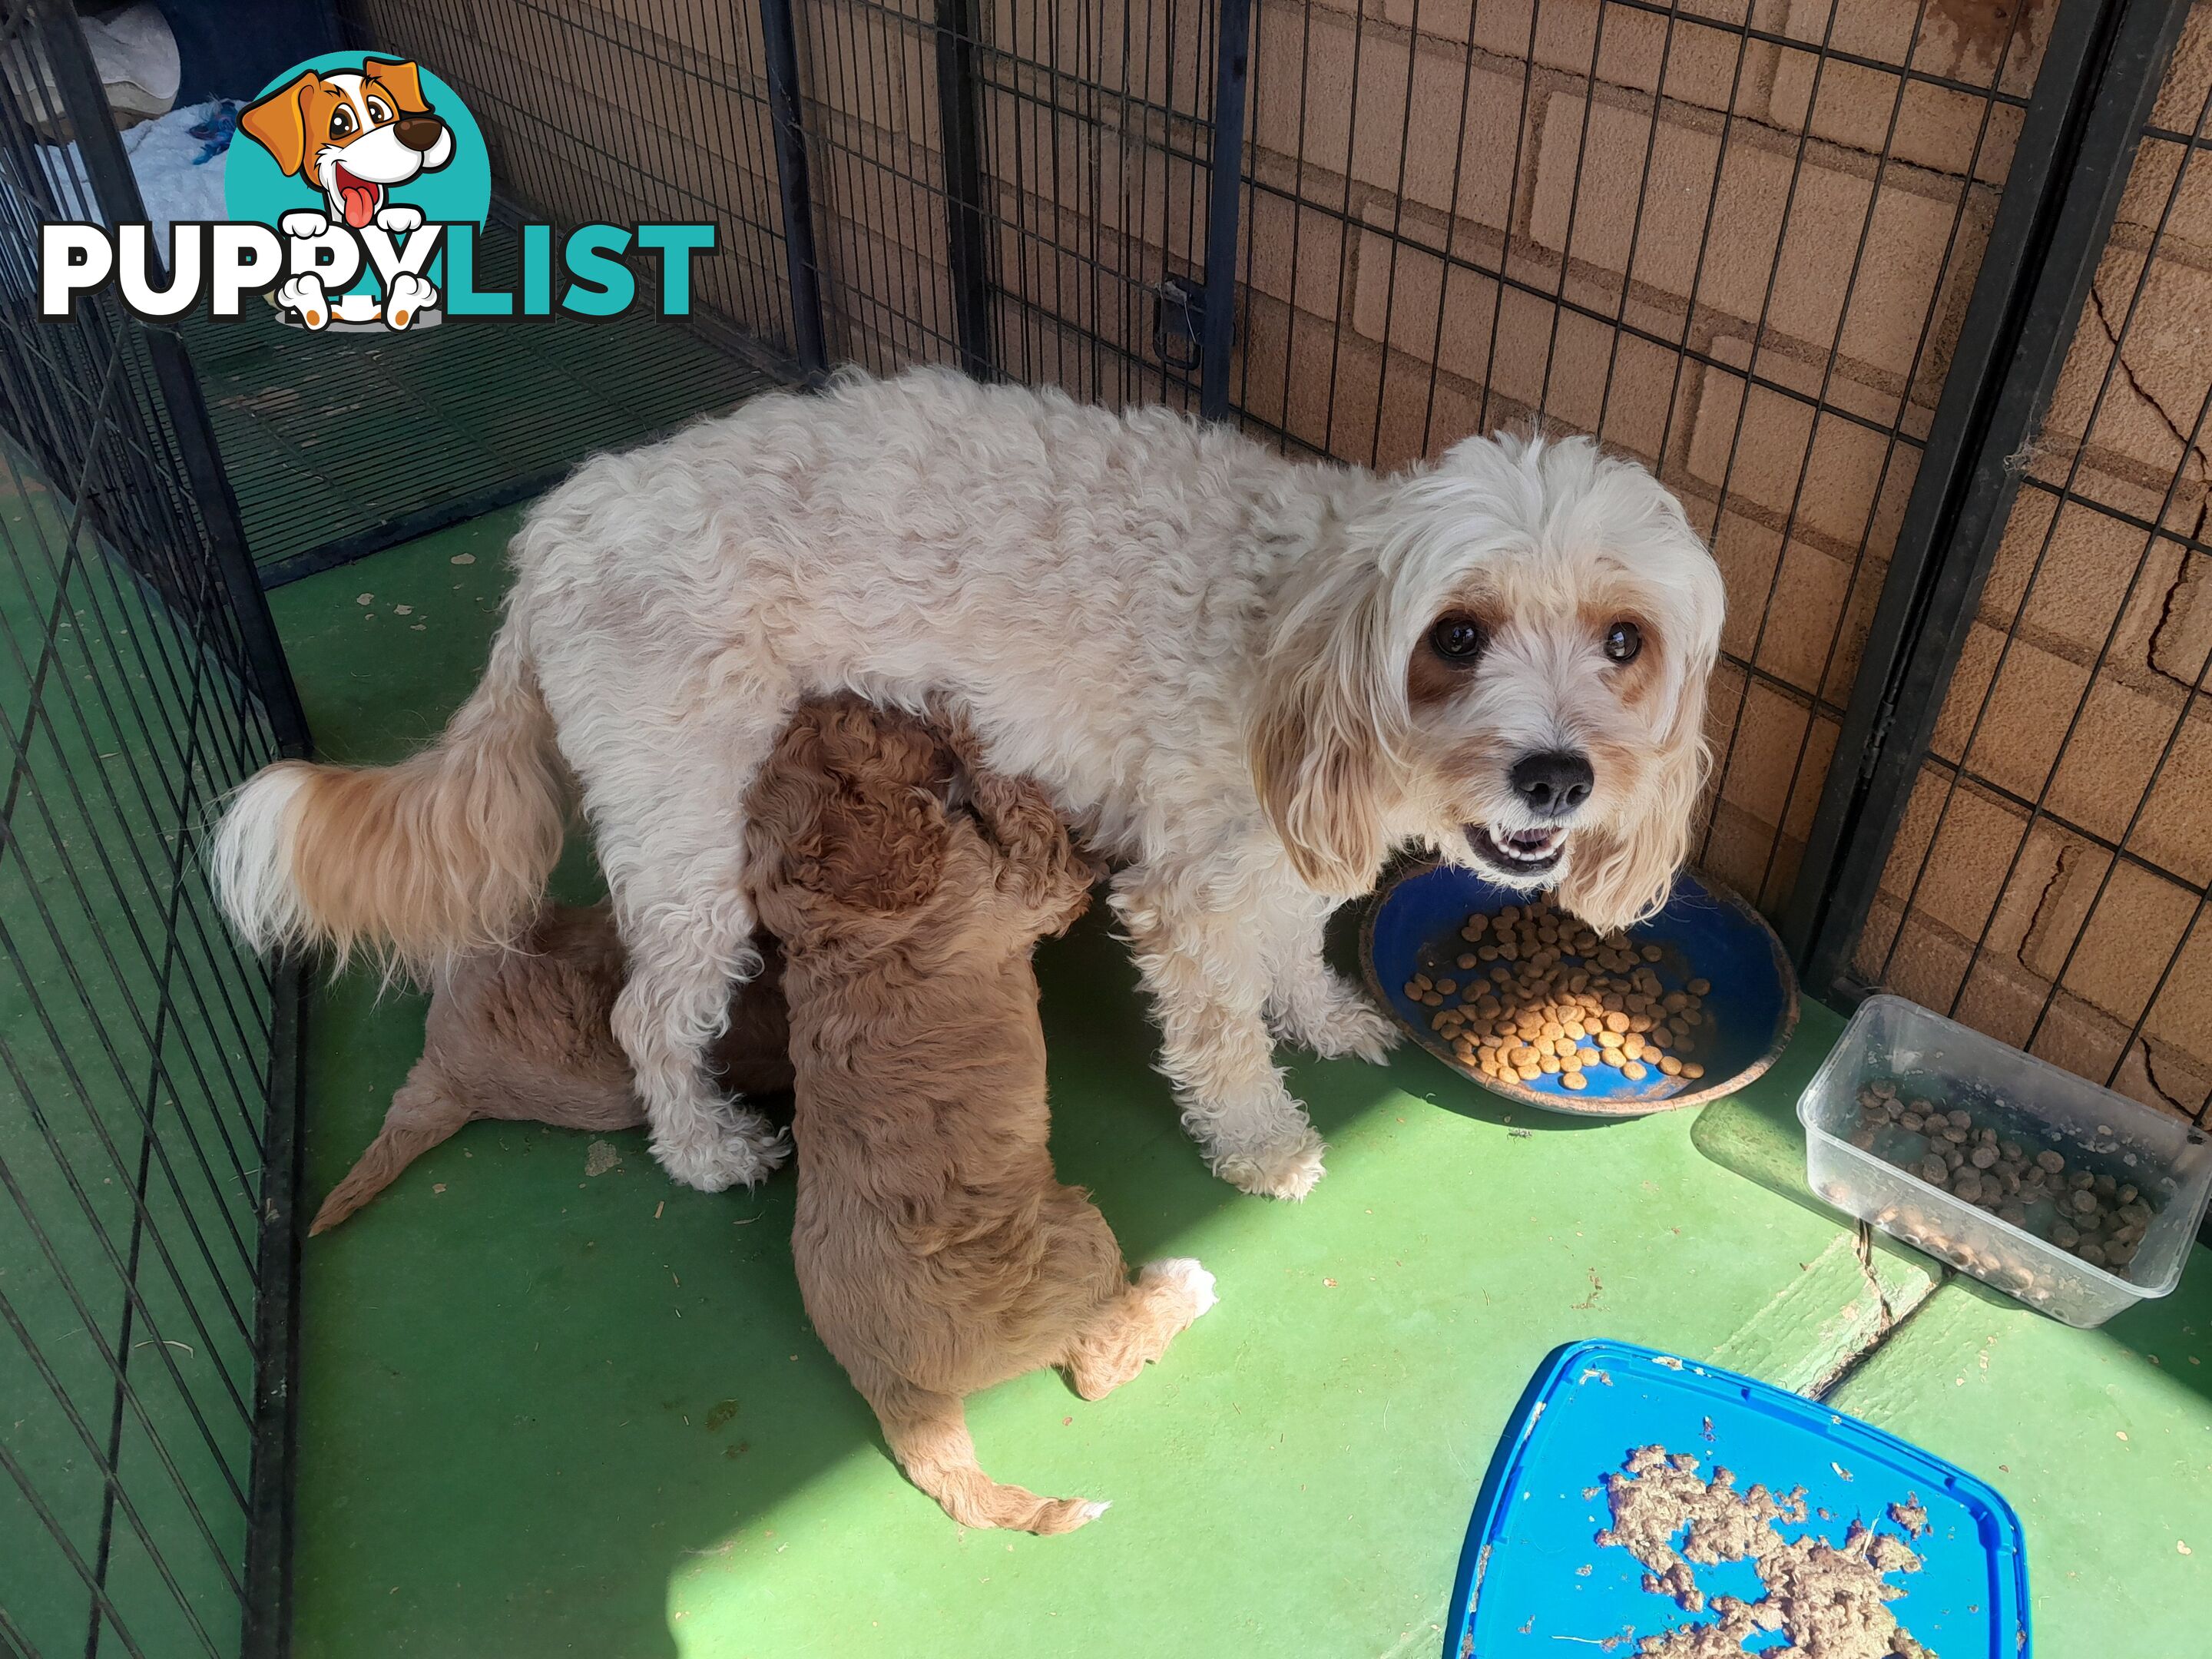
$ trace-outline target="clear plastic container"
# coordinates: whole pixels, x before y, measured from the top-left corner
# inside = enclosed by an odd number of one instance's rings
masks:
[[[2104,1089],[1899,997],[1878,994],[1865,1000],[1799,1100],[1798,1115],[1807,1132],[1808,1180],[1822,1199],[2069,1325],[2092,1328],[2142,1299],[2166,1296],[2175,1287],[2212,1194],[2212,1138],[2187,1122]],[[2154,1212],[2130,1261],[2118,1272],[2086,1261],[2038,1235],[2033,1212],[2027,1225],[2015,1224],[1850,1141],[1860,1124],[1859,1091],[1882,1079],[1895,1080],[1903,1096],[1937,1099],[2027,1147],[2060,1153],[2069,1172],[2083,1169],[2134,1187]]]

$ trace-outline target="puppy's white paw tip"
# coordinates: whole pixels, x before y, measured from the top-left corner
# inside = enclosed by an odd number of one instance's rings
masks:
[[[1112,1506],[1110,1499],[1086,1502],[1082,1511],[1082,1520],[1086,1523],[1101,1516]]]
[[[1218,1302],[1216,1277],[1194,1259],[1176,1257],[1149,1264],[1144,1271],[1144,1278],[1176,1285],[1188,1295],[1194,1305],[1193,1318],[1201,1316]]]

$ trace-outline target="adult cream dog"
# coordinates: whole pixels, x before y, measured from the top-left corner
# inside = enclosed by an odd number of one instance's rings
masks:
[[[840,689],[914,708],[939,690],[965,704],[992,768],[1036,778],[1117,870],[1110,898],[1154,1001],[1182,1119],[1218,1173],[1250,1192],[1302,1197],[1322,1172],[1322,1144],[1273,1063],[1270,1031],[1323,1054],[1380,1057],[1393,1038],[1384,1017],[1322,963],[1322,921],[1338,902],[1369,890],[1392,848],[1417,842],[1613,928],[1657,907],[1684,855],[1704,767],[1703,708],[1724,609],[1721,576],[1676,501],[1644,469],[1582,440],[1474,439],[1399,477],[1285,459],[1233,430],[1152,408],[1121,413],[927,369],[757,401],[647,449],[593,459],[536,506],[514,542],[514,586],[485,678],[432,749],[374,771],[283,763],[248,782],[221,824],[213,868],[228,915],[255,945],[373,946],[419,965],[508,935],[534,910],[562,842],[570,779],[581,790],[632,968],[614,1018],[668,1170],[704,1189],[760,1179],[785,1150],[764,1119],[722,1102],[700,1066],[734,980],[756,970],[740,822],[746,789],[795,704]]]

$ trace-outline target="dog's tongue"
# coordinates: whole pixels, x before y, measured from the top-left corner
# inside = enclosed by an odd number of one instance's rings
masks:
[[[349,178],[339,179],[339,188],[345,209],[346,222],[352,228],[360,229],[369,224],[374,216],[378,192],[377,186]]]

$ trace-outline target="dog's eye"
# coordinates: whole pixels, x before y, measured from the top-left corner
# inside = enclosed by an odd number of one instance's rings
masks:
[[[1605,655],[1614,663],[1623,664],[1632,661],[1641,652],[1643,642],[1640,629],[1634,623],[1623,620],[1613,623],[1607,630],[1604,642]]]
[[[350,109],[341,105],[332,114],[330,124],[330,133],[334,139],[350,136],[356,129],[356,121]]]
[[[372,121],[380,125],[392,120],[392,112],[381,100],[372,97],[367,100],[367,109]]]
[[[1480,655],[1486,641],[1481,628],[1474,619],[1462,614],[1443,617],[1432,626],[1429,637],[1431,647],[1439,658],[1455,664],[1468,664]]]

